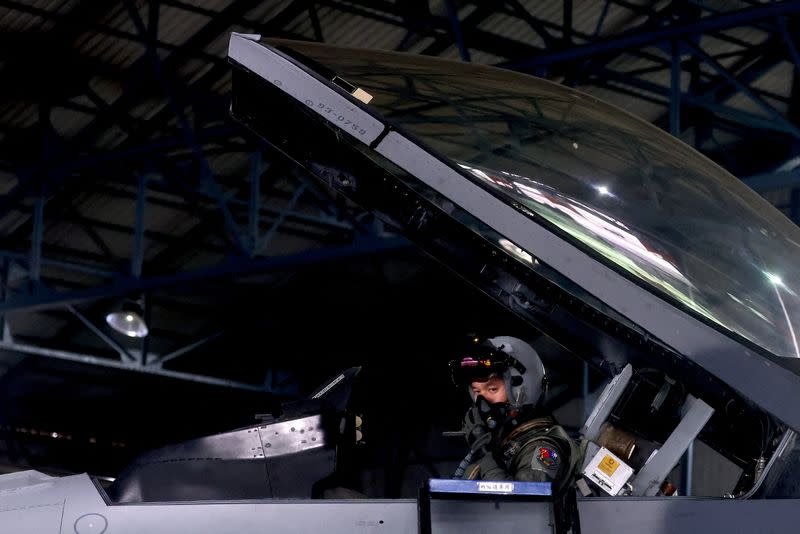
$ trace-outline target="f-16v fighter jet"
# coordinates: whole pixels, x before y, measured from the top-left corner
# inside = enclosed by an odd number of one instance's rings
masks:
[[[185,455],[177,446],[141,458],[108,493],[84,475],[58,479],[29,472],[0,477],[0,531],[7,532],[375,532],[502,530],[609,532],[787,532],[800,522],[800,450],[795,440],[800,424],[800,230],[744,184],[683,143],[636,117],[581,92],[514,72],[411,55],[351,49],[233,34],[228,49],[233,72],[232,116],[342,196],[367,209],[469,283],[603,373],[610,379],[581,431],[586,456],[578,467],[571,510],[554,513],[545,488],[518,488],[514,482],[475,484],[474,489],[433,480],[417,500],[313,500],[288,490],[272,493],[240,472],[244,486],[222,475],[202,476],[207,466],[171,472],[169,485],[159,486],[158,466]],[[716,498],[676,497],[666,478],[696,439],[739,468],[741,476]],[[289,465],[309,450],[299,447],[275,465]],[[184,451],[203,451],[209,441],[187,445]],[[279,502],[266,497],[305,497]],[[251,441],[265,444],[259,429]]]

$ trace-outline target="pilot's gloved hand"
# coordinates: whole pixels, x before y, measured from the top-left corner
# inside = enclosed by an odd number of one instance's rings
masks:
[[[487,454],[479,461],[480,469],[480,477],[484,480],[511,480],[512,478],[503,464],[498,463],[498,457],[494,454]]]
[[[468,445],[471,451],[477,451],[483,447],[487,447],[492,441],[492,435],[489,429],[480,417],[477,407],[473,406],[466,414],[464,419],[464,423],[462,428]]]

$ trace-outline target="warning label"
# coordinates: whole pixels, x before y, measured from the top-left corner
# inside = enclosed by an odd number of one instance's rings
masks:
[[[610,455],[605,455],[602,459],[598,465],[599,469],[608,476],[611,477],[618,468],[620,464],[620,462]]]

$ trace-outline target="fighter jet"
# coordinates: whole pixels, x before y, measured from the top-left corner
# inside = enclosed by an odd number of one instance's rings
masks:
[[[163,451],[133,464],[116,491],[106,492],[84,475],[56,480],[31,472],[0,477],[0,519],[18,533],[38,521],[35,532],[110,532],[415,531],[524,528],[538,532],[579,528],[584,532],[663,532],[692,531],[785,532],[800,520],[796,432],[800,430],[800,274],[800,230],[744,184],[682,142],[624,111],[578,91],[508,70],[396,53],[360,50],[232,34],[228,55],[233,69],[232,116],[342,196],[367,209],[453,272],[607,376],[609,381],[580,432],[587,444],[569,527],[552,520],[548,501],[513,500],[516,494],[546,495],[509,484],[476,486],[474,492],[433,482],[418,500],[264,500],[264,493],[232,495],[209,487],[222,482],[196,475],[183,492],[177,472],[170,491],[158,489],[157,466],[203,458],[200,452]],[[740,478],[716,499],[676,496],[667,476],[697,438],[741,470]]]

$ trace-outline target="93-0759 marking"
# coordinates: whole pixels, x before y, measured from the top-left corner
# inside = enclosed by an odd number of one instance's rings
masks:
[[[330,106],[322,102],[315,102],[310,99],[306,99],[304,103],[311,108],[316,110],[319,114],[327,115],[331,121],[343,128],[348,128],[362,135],[366,135],[366,129],[349,119],[343,114],[339,112]]]

